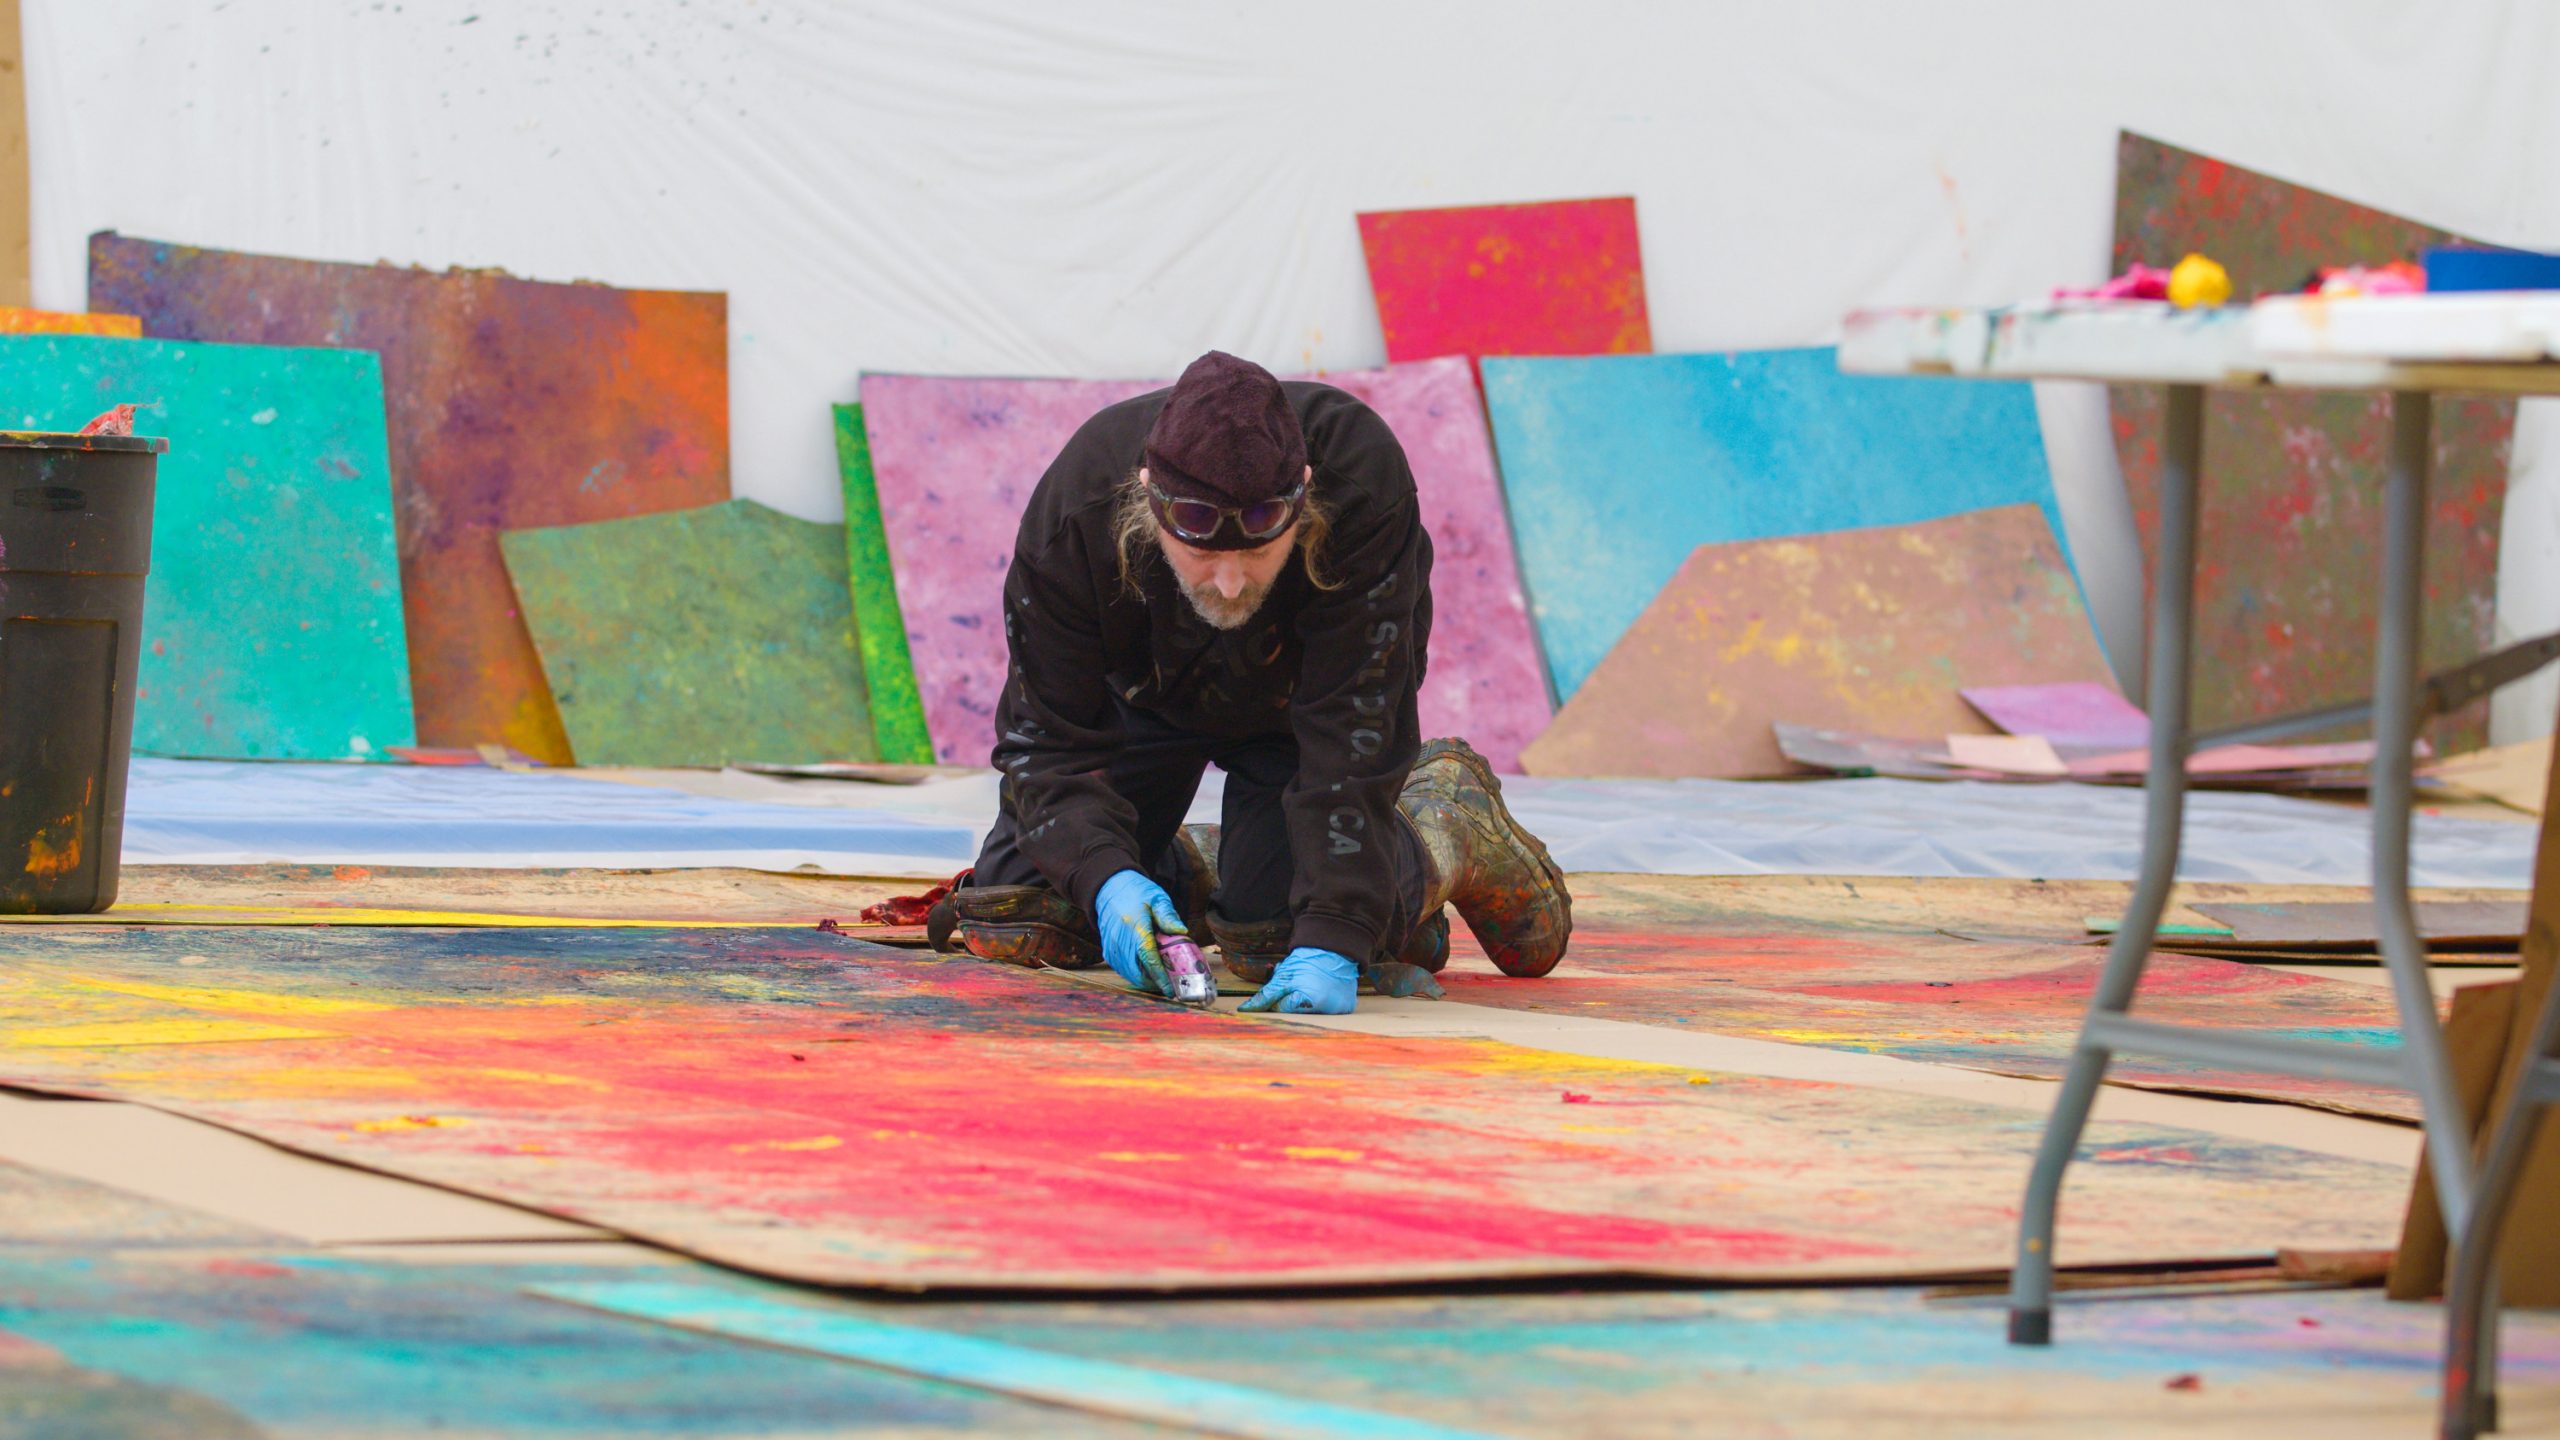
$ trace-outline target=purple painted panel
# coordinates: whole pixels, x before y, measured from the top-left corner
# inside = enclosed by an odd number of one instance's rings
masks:
[[[1964,688],[1960,696],[1994,725],[2011,735],[2040,735],[2060,746],[2098,746],[2126,749],[2148,745],[2149,733],[2148,716],[2105,683],[2084,681],[2043,684]]]
[[[1166,382],[981,379],[874,374],[862,379],[861,398],[900,601],[936,756],[947,763],[984,764],[993,743],[993,712],[1007,670],[999,603],[1017,520],[1040,477],[1077,427],[1097,410]],[[1482,408],[1465,359],[1454,357],[1318,377],[1361,398],[1385,417],[1409,456],[1435,552],[1433,635],[1421,710],[1427,733],[1463,735],[1502,770],[1517,771],[1520,749],[1545,728],[1552,711]]]

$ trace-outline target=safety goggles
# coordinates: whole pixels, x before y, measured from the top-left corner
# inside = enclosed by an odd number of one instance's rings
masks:
[[[1237,547],[1263,544],[1279,536],[1298,518],[1306,493],[1305,481],[1280,497],[1239,507],[1226,507],[1199,500],[1171,496],[1151,480],[1146,483],[1152,509],[1159,523],[1183,542],[1206,548]]]

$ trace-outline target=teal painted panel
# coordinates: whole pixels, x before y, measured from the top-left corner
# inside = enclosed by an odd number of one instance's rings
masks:
[[[715,766],[735,762],[873,761],[879,758],[856,645],[845,526],[802,521],[746,499],[716,505],[575,525],[501,532],[503,555],[576,760],[588,765]]]
[[[1960,512],[2022,502],[2043,506],[2057,538],[2064,532],[2028,384],[1841,375],[1828,347],[1692,354],[1482,359],[1481,371],[1524,577],[1559,699],[1569,698],[1698,545],[1937,520]]]
[[[531,1285],[527,1293],[599,1311],[762,1344],[832,1356],[879,1368],[1099,1414],[1115,1415],[1244,1440],[1489,1440],[1487,1434],[1106,1360],[1089,1359],[827,1309],[742,1295],[726,1287],[648,1280]]]
[[[74,430],[116,402],[137,404],[136,433],[167,436],[171,449],[160,459],[133,744],[137,750],[178,756],[299,759],[384,758],[386,747],[416,743],[379,361],[367,352],[38,334],[0,337],[0,420],[10,428]]]

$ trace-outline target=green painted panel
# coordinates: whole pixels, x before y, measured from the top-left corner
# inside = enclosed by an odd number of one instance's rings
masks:
[[[159,462],[133,745],[140,751],[181,756],[304,759],[382,758],[386,747],[416,743],[379,363],[368,352],[60,335],[0,335],[0,422],[13,429],[74,430],[116,402],[137,404],[136,433],[167,436],[171,447]]]
[[[895,584],[861,407],[858,403],[834,406],[836,439],[845,498],[847,550],[860,654],[881,759],[897,763],[930,764],[935,761]]]
[[[843,528],[795,519],[748,500],[580,525],[502,532],[503,555],[578,762],[629,765],[718,765],[738,761],[877,760],[857,654]]]

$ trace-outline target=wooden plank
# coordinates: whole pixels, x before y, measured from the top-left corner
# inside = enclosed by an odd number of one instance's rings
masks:
[[[22,0],[0,0],[0,306],[25,307],[31,305],[31,200],[29,122],[25,93]]]
[[[2230,948],[2249,946],[2277,949],[2316,947],[2371,951],[2378,949],[2381,934],[2371,901],[2287,902],[2221,902],[2199,904],[2198,912],[2228,927]],[[2517,944],[2525,929],[2527,904],[2519,901],[2420,902],[2413,907],[2418,931],[2431,948],[2476,951]]]

